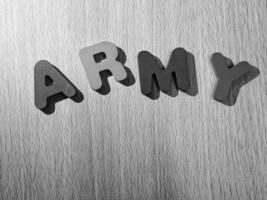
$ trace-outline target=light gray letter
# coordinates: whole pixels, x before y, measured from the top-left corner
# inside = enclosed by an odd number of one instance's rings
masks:
[[[112,43],[110,42],[101,42],[101,43],[81,49],[80,53],[80,57],[88,79],[91,86],[93,90],[99,90],[102,86],[103,85],[102,80],[100,74],[100,72],[109,70],[115,78],[115,80],[120,82],[121,81],[125,80],[127,77],[127,73],[123,65],[123,64],[116,60],[119,54],[118,48]]]

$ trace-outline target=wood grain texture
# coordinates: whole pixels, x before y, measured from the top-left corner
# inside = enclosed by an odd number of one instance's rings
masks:
[[[267,19],[267,0],[98,0],[0,0],[0,179],[0,200],[22,199],[29,200],[46,199],[53,200],[64,199],[117,200],[121,199],[152,200],[267,200],[267,194]],[[195,98],[181,93],[175,99],[162,94],[159,100],[153,101],[141,95],[137,63],[137,53],[142,50],[149,50],[166,64],[172,50],[177,47],[183,47],[195,55],[199,92]],[[108,96],[102,96],[91,90],[78,55],[79,49],[103,41],[112,41],[127,53],[127,65],[132,71],[137,81],[135,85],[129,88],[123,86],[110,79],[112,91]],[[56,105],[56,112],[48,117],[35,108],[34,101],[33,68],[36,62],[45,59],[57,66],[83,93],[86,99],[77,105],[69,99]],[[246,60],[260,69],[261,76],[242,88],[237,103],[234,107],[227,107],[213,100],[212,95],[216,82],[216,78],[210,62],[210,56],[215,52],[221,52],[235,62]]]

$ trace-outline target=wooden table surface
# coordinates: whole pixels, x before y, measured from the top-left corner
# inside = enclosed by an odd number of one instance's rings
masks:
[[[122,199],[147,200],[267,200],[267,5],[266,0],[0,0],[0,171],[0,200],[15,200],[19,199],[32,200],[42,199],[53,200],[63,199],[76,200],[118,200]],[[147,50],[156,55],[166,64],[172,51],[175,47],[183,47],[195,56],[199,93],[194,98],[181,92],[174,99],[162,93],[160,98],[155,101],[141,95],[137,61],[137,56],[140,51]],[[127,55],[127,65],[132,71],[136,79],[135,85],[127,88],[110,78],[111,93],[103,97],[91,89],[78,54],[81,48],[101,42],[111,41],[124,50]],[[34,106],[34,64],[43,59],[53,63],[84,93],[84,101],[79,104],[67,99],[57,104],[54,115],[45,115]],[[212,96],[217,80],[209,58],[215,52],[221,52],[236,63],[245,60],[258,67],[260,71],[260,76],[242,88],[235,106],[229,107],[215,101]]]

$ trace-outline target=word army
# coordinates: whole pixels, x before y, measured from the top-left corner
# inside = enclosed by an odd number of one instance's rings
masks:
[[[172,97],[177,96],[179,90],[191,96],[197,95],[198,91],[194,56],[182,48],[178,48],[172,51],[169,61],[166,68],[158,58],[147,51],[141,51],[138,55],[138,62],[141,90],[142,94],[154,100],[159,98],[161,91]],[[112,43],[108,42],[101,42],[101,43],[81,49],[80,54],[80,59],[92,89],[103,95],[110,93],[110,87],[108,81],[108,77],[113,75],[116,81],[126,86],[134,85],[135,79],[130,69],[125,66],[126,60],[126,56],[123,50]],[[76,102],[81,102],[83,99],[83,94],[61,71],[48,61],[42,60],[35,65],[34,72],[35,98],[35,106],[46,114],[52,114],[55,110],[55,104],[60,101],[69,98]],[[242,62],[236,65],[229,59],[218,53],[212,55],[212,62],[218,81],[214,94],[214,99],[226,105],[230,106],[234,105],[237,100],[238,94],[241,87],[255,78],[259,75],[259,70],[247,62]]]

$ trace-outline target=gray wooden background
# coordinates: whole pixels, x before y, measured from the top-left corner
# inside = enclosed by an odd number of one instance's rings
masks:
[[[51,200],[69,199],[110,200],[130,199],[139,200],[267,200],[267,194],[267,40],[267,0],[0,0],[0,171],[0,200],[30,200],[44,199]],[[162,94],[159,100],[153,101],[142,95],[140,89],[137,61],[137,53],[142,50],[148,50],[167,63],[170,53],[175,47],[183,47],[195,55],[199,92],[195,98],[181,93],[175,99]],[[110,78],[112,92],[107,96],[102,96],[91,90],[78,55],[80,49],[102,41],[110,41],[125,50],[128,59],[126,63],[136,77],[136,84],[128,89]],[[52,115],[47,116],[34,107],[33,70],[36,62],[43,59],[47,60],[56,66],[83,92],[85,99],[79,105],[68,99],[56,105],[56,112]],[[227,107],[213,100],[212,95],[216,82],[216,78],[210,62],[210,56],[217,51],[232,59],[235,63],[246,60],[260,69],[262,75],[241,89],[237,104],[233,107]]]

